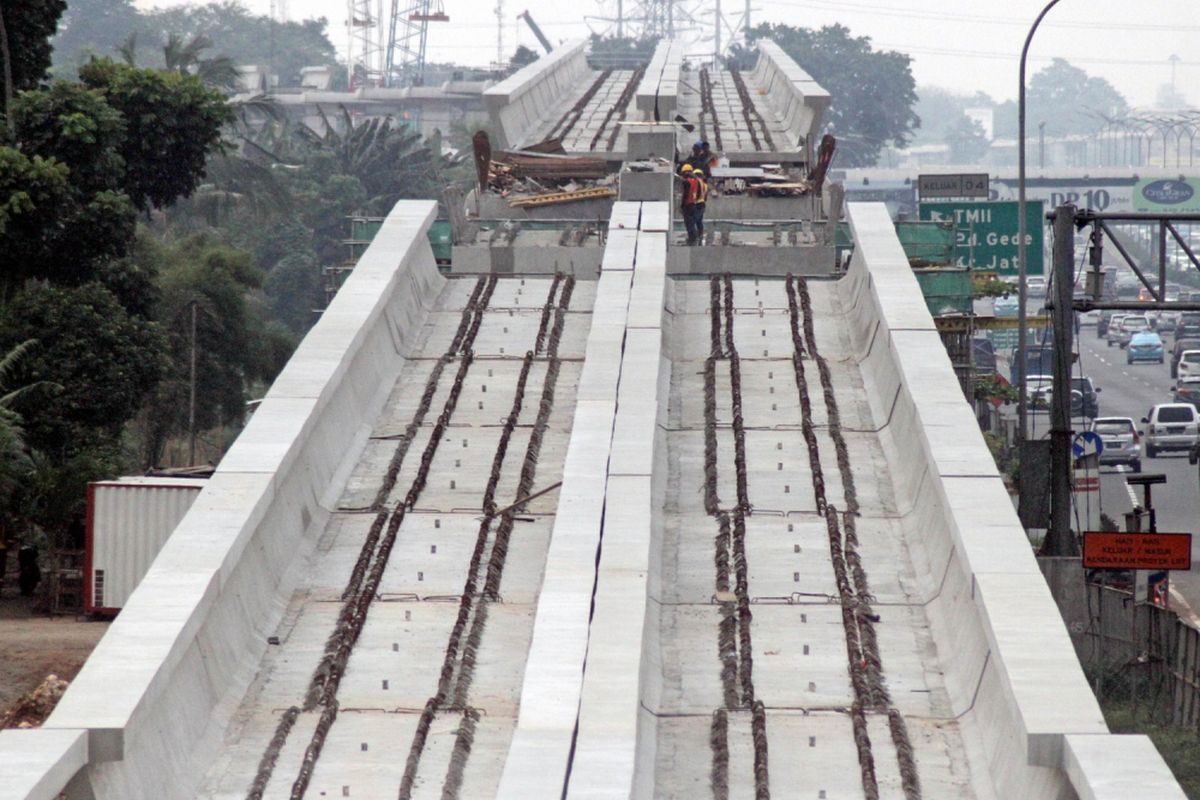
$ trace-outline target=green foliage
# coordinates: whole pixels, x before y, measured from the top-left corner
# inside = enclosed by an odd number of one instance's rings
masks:
[[[127,133],[121,154],[126,164],[124,189],[138,208],[162,207],[193,192],[203,177],[208,153],[219,145],[222,127],[233,120],[232,112],[222,94],[205,86],[199,77],[138,68],[104,59],[91,62],[79,71],[84,84],[103,93],[109,105],[117,109],[126,119]]]
[[[838,138],[838,165],[847,167],[873,166],[885,144],[900,148],[907,145],[919,121],[913,109],[916,99],[910,56],[898,52],[873,49],[870,37],[854,37],[847,27],[835,24],[815,30],[779,24],[762,24],[749,30],[750,39],[771,38],[832,96],[832,104],[826,115],[826,129]]]
[[[989,149],[990,143],[982,126],[975,120],[961,114],[958,119],[946,133],[945,140],[950,148],[951,163],[958,164],[976,164],[985,156]]]
[[[535,61],[541,56],[538,52],[524,45],[519,45],[510,60],[510,66],[516,70]]]
[[[72,186],[78,191],[92,193],[119,187],[125,173],[125,163],[121,153],[125,138],[125,120],[121,113],[109,106],[101,92],[71,82],[56,81],[44,90],[22,92],[14,102],[13,115],[17,130],[17,145],[23,151],[54,159],[69,166]]]
[[[262,276],[249,253],[226,246],[205,235],[197,235],[158,250],[161,298],[157,306],[159,318],[168,338],[168,368],[149,403],[148,426],[142,453],[147,467],[158,463],[168,438],[188,432],[193,306],[196,320],[196,430],[206,430],[219,425],[240,423],[247,398],[245,388],[250,381],[272,379],[282,363],[278,358],[280,331],[269,326],[259,305],[252,300],[253,294],[261,286]],[[291,352],[292,338],[284,333],[287,354]]]
[[[0,7],[7,36],[7,44],[11,59],[11,71],[14,90],[33,89],[44,79],[51,62],[51,51],[50,38],[54,33],[58,20],[66,8],[66,0],[21,0],[17,3],[6,2]]]
[[[70,0],[53,39],[53,73],[56,77],[75,78],[77,68],[93,57],[108,56],[115,52],[128,37],[139,30],[142,18],[131,0]]]
[[[642,39],[636,39],[631,37],[603,36],[593,33],[590,38],[590,53],[592,58],[599,62],[610,61],[622,62],[626,64],[645,63],[650,60],[659,41],[657,37],[650,37]]]
[[[163,370],[161,334],[155,324],[128,315],[112,293],[96,282],[77,287],[61,287],[38,281],[27,286],[0,313],[0,347],[6,348],[35,337],[39,343],[20,364],[20,375],[24,382],[50,381],[63,387],[62,391],[24,411],[28,444],[54,458],[64,458],[94,447],[111,447],[118,441],[123,425],[135,415],[147,390],[157,382]]]
[[[54,58],[56,74],[71,75],[92,57],[114,55],[134,33],[134,47],[131,52],[136,62],[151,66],[178,69],[167,62],[163,49],[174,35],[181,42],[208,39],[217,53],[231,64],[264,64],[272,62],[284,85],[298,85],[302,66],[337,65],[337,51],[328,34],[328,21],[323,18],[298,22],[272,22],[268,16],[252,14],[242,3],[222,2],[157,9],[139,13],[129,0],[72,0],[56,39]]]
[[[313,309],[320,307],[321,271],[315,255],[310,252],[298,252],[283,257],[272,269],[268,275],[264,287],[273,316],[298,335],[304,333],[313,322]]]
[[[1106,79],[1090,76],[1085,70],[1072,66],[1066,59],[1056,58],[1050,65],[1034,74],[1029,80],[1026,95],[1027,136],[1031,131],[1036,136],[1039,123],[1046,122],[1046,135],[1053,136],[1092,133],[1104,125],[1101,115],[1116,116],[1128,110],[1128,102]],[[1018,124],[1018,111],[1016,101],[1009,101],[996,107],[996,137],[1016,137]]]
[[[77,284],[91,279],[98,261],[122,255],[135,227],[135,212],[125,195],[104,191],[89,195],[72,185],[69,165],[36,154],[30,157],[15,149],[0,147],[0,251],[5,253],[4,268],[0,275],[0,293],[7,298],[28,278],[44,278],[68,284]]]

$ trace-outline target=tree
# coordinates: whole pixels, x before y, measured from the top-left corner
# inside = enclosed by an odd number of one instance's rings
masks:
[[[96,282],[77,287],[58,287],[42,281],[29,284],[0,312],[0,349],[34,338],[40,343],[23,358],[18,374],[25,382],[50,381],[63,387],[62,391],[24,411],[29,446],[53,458],[65,458],[92,448],[117,448],[123,425],[134,417],[147,391],[156,384],[163,371],[163,341],[156,325],[128,314],[110,291]]]
[[[81,68],[80,77],[85,86],[101,91],[109,104],[125,117],[127,133],[121,152],[127,166],[123,188],[138,208],[162,207],[191,194],[204,176],[207,154],[220,145],[222,127],[233,121],[233,114],[223,96],[218,92],[205,86],[198,76],[142,69],[100,58]]]
[[[510,66],[515,70],[534,62],[540,57],[538,53],[524,45],[519,45],[510,60]]]
[[[831,94],[832,104],[825,118],[825,129],[838,138],[838,164],[849,167],[872,166],[885,145],[901,148],[907,145],[919,120],[913,109],[916,99],[910,56],[898,52],[874,50],[869,37],[853,37],[849,29],[837,24],[816,30],[777,24],[762,24],[748,31],[751,39],[768,38],[773,40],[824,88]]]
[[[337,49],[328,37],[326,18],[295,22],[275,22],[265,15],[252,15],[242,4],[226,0],[197,6],[192,5],[152,11],[143,16],[142,39],[148,42],[164,41],[172,31],[185,38],[206,37],[219,52],[237,64],[267,64],[278,74],[284,85],[299,86],[301,67],[337,64]]]
[[[168,439],[188,432],[189,418],[192,308],[196,313],[196,431],[242,421],[249,382],[272,379],[282,364],[278,357],[280,338],[286,343],[285,352],[290,353],[293,342],[287,332],[269,327],[253,297],[263,280],[249,253],[231,248],[205,235],[195,235],[161,251],[158,317],[168,337],[168,367],[149,402],[142,456],[145,466],[159,464]]]
[[[1034,74],[1029,82],[1026,94],[1026,109],[1027,131],[1036,129],[1040,123],[1045,122],[1047,136],[1093,133],[1104,124],[1100,116],[1117,117],[1129,109],[1124,97],[1105,79],[1092,76],[1061,58],[1055,58],[1050,65]],[[1009,101],[996,108],[996,137],[1016,137],[1018,124],[1018,110],[1015,101]]]
[[[50,38],[54,33],[57,23],[66,8],[66,0],[21,0],[21,3],[5,3],[3,9],[3,26],[6,34],[5,41],[9,57],[6,71],[11,72],[12,91],[32,89],[44,80],[51,63],[51,49]]]
[[[964,114],[960,114],[958,121],[946,132],[945,141],[950,147],[950,156],[952,164],[977,164],[986,154],[990,145],[985,131],[978,121],[969,117]]]
[[[70,79],[76,77],[78,68],[94,57],[108,56],[115,51],[132,35],[135,40],[143,24],[143,19],[131,0],[70,0],[52,41],[54,47],[52,74],[59,78]]]

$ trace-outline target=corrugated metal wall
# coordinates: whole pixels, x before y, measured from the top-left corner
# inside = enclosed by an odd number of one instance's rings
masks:
[[[91,572],[88,579],[92,588],[92,606],[98,608],[121,608],[146,572],[170,534],[198,496],[203,482],[189,480],[154,484],[113,482],[94,484],[90,534]]]

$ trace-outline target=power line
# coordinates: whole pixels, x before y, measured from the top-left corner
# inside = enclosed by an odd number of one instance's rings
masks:
[[[941,21],[957,21],[1027,27],[1029,22],[1018,19],[922,11],[901,11],[885,6],[860,3],[836,3],[823,0],[770,0],[769,8],[776,5],[821,10],[861,12],[879,16],[887,16],[911,19],[927,19]],[[1142,23],[1117,23],[1062,21],[1048,21],[1043,24],[1047,27],[1124,31],[1136,30],[1149,31],[1200,31],[1200,26]]]

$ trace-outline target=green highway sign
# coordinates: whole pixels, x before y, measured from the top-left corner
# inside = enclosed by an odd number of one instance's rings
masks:
[[[1014,276],[1018,274],[1017,258],[1019,239],[1018,202],[921,202],[919,219],[931,221],[953,221],[956,231],[956,266],[995,272],[1002,276]],[[1044,275],[1043,248],[1045,225],[1042,201],[1028,201],[1026,205],[1026,231],[1027,275]]]

